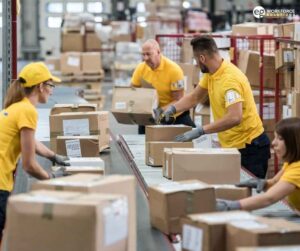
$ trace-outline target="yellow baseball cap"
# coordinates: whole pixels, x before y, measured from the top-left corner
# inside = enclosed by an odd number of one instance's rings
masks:
[[[51,79],[54,82],[61,82],[61,80],[57,77],[53,76],[47,67],[43,62],[34,62],[36,63],[31,63],[27,65],[23,68],[19,74],[18,78],[20,78],[24,79],[25,83],[24,82],[23,87],[31,87],[35,85],[39,84]]]

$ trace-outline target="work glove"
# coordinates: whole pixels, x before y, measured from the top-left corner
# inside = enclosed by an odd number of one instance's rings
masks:
[[[216,203],[216,207],[217,211],[228,211],[239,210],[241,209],[241,205],[240,205],[239,201],[226,200],[221,199],[217,199]]]
[[[159,108],[153,109],[154,117],[154,119],[156,124],[160,124],[161,114],[162,116],[163,112],[162,108],[158,107]]]
[[[47,174],[49,174],[49,178],[51,179],[60,177],[67,176],[66,172],[66,168],[64,167],[58,167],[54,169],[52,167],[52,171]]]
[[[174,123],[175,119],[176,110],[175,106],[171,105],[162,113],[160,123],[163,124],[170,124]]]
[[[58,164],[56,165],[65,166],[70,166],[70,163],[65,162],[70,159],[69,158],[69,157],[61,155],[56,154],[48,159],[51,161],[52,161],[53,165]]]
[[[256,192],[259,193],[263,191],[266,188],[267,182],[266,180],[257,178],[252,178],[245,181],[241,182],[235,185],[238,187],[247,187],[251,188],[256,189]]]
[[[199,137],[205,134],[205,133],[202,126],[200,126],[195,128],[194,128],[191,130],[182,134],[176,136],[175,139],[176,142],[185,142],[190,141]]]

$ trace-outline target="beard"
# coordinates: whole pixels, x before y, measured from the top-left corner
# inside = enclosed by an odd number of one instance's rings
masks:
[[[206,65],[205,65],[201,63],[199,63],[199,66],[202,73],[209,73],[209,70]]]

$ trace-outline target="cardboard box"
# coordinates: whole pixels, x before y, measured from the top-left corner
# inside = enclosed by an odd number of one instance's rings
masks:
[[[48,57],[45,59],[45,63],[50,71],[52,72],[53,71],[59,71],[61,70],[60,67],[61,69],[60,64],[60,58],[58,57]]]
[[[170,158],[169,171],[171,168],[172,180],[177,181],[182,180],[195,179],[212,184],[237,184],[240,180],[240,166],[241,168],[240,159],[240,154],[238,150],[234,148],[219,148],[203,149],[199,148],[195,149],[179,149],[173,148],[171,151],[171,156]]]
[[[153,109],[158,107],[158,103],[157,94],[155,89],[143,88],[138,88],[114,87],[113,94],[112,107],[111,111],[115,117],[118,122],[124,124],[132,124],[145,125],[154,124],[154,120],[152,116]]]
[[[214,189],[215,187],[216,198],[220,199],[231,200],[240,200],[251,196],[252,195],[252,191],[251,188],[243,187],[237,187],[234,185],[213,185]]]
[[[136,212],[136,185],[134,176],[126,175],[117,175],[103,176],[91,174],[79,174],[70,176],[37,182],[32,185],[32,190],[45,189],[49,190],[72,191],[76,191],[88,193],[99,193],[120,194],[125,196],[128,198],[129,220],[129,235],[127,245],[127,250],[136,251],[137,236],[136,219],[137,219]],[[119,223],[115,224],[120,227]]]
[[[214,189],[210,186],[204,183],[194,180],[189,180],[176,183],[167,183],[149,187],[149,197],[150,213],[151,225],[166,234],[176,234],[181,232],[180,223],[180,218],[188,214],[210,212],[215,211],[215,198]]]
[[[179,63],[178,65],[180,66],[183,71],[184,75],[185,85],[184,91],[185,89],[185,94],[192,92],[194,89],[199,83],[199,79],[200,69],[195,65],[187,63]]]
[[[260,81],[259,77],[259,73],[260,69],[259,70],[260,62],[260,56],[258,52],[246,50],[244,50],[239,51],[238,67],[247,77],[251,86],[259,86]]]
[[[172,148],[164,148],[163,158],[162,173],[163,177],[170,179],[172,178]]]
[[[146,142],[145,157],[145,161],[146,165],[155,166],[162,166],[163,162],[164,148],[170,148],[174,147],[185,148],[193,148],[193,143],[191,142],[165,142],[149,141],[151,142]]]
[[[300,22],[293,22],[295,23],[291,23],[281,24],[283,31],[283,36],[285,37],[289,37],[291,40],[300,41]]]
[[[84,34],[81,32],[71,32],[69,33],[62,33],[61,38],[61,52],[81,52],[85,51],[84,42]]]
[[[82,53],[82,69],[83,73],[96,73],[100,74],[102,70],[101,57],[101,53],[99,52],[84,52],[86,53]]]
[[[290,246],[279,246],[261,247],[245,247],[237,248],[236,251],[296,251],[300,250],[300,245],[292,245]]]
[[[296,48],[295,51],[295,60],[294,77],[294,89],[299,92],[300,90],[300,48]]]
[[[89,32],[85,34],[85,41],[86,51],[100,51],[102,47],[101,46],[101,41],[96,34],[97,33],[91,32]]]
[[[198,104],[195,109],[194,117],[194,121],[197,126],[202,126],[210,123],[210,107],[208,106],[200,105]]]
[[[239,211],[232,211],[230,212],[221,212],[201,214],[192,214],[185,217],[181,219],[182,231],[182,250],[185,251],[193,250],[194,251],[215,251],[226,250],[226,223],[235,220],[251,219],[256,217],[247,212]]]
[[[247,35],[245,36],[254,35],[264,35],[268,34],[268,30],[266,25],[259,23],[241,23],[243,24],[238,24],[232,25],[232,35]]]
[[[61,54],[60,62],[61,66],[61,70],[62,74],[80,74],[81,72],[81,53],[77,52],[67,52]]]
[[[295,74],[293,69],[285,68],[281,74],[283,75],[283,87],[287,90],[291,90],[294,86],[294,78]]]
[[[239,220],[228,223],[226,228],[227,232],[227,236],[226,245],[228,251],[234,251],[238,247],[270,246],[283,245],[293,245],[300,244],[300,225],[283,219],[275,219],[259,217],[259,218],[247,220]]]
[[[184,133],[191,130],[193,128],[192,127],[184,125],[154,125],[152,126],[147,126],[145,130],[145,140],[146,142],[155,141],[173,141],[173,143],[176,136]]]
[[[55,141],[57,136],[78,136],[99,135],[99,149],[103,150],[109,147],[109,142],[110,138],[109,131],[108,111],[98,111],[96,112],[89,112],[65,113],[50,115],[50,145],[52,150],[56,152],[56,145]]]
[[[295,117],[300,117],[300,92],[294,92],[296,91],[292,92],[292,116]]]
[[[85,174],[98,174],[103,175],[105,174],[105,170],[104,167],[96,166],[67,166],[65,167],[66,171],[65,172],[69,175],[80,174],[84,173]],[[54,169],[55,167],[51,168]]]
[[[88,104],[55,104],[51,109],[50,113],[51,115],[63,113],[68,112],[90,112],[97,111],[97,107],[95,104],[91,104],[87,103]]]
[[[193,62],[193,51],[192,47],[190,43],[191,43],[192,38],[183,38],[182,42],[181,51],[181,63],[187,63],[192,64]]]
[[[56,153],[62,155],[70,157],[98,157],[101,150],[99,142],[99,136],[95,135],[91,135],[93,136],[58,136],[56,139]]]
[[[66,162],[70,164],[70,166],[82,167],[86,166],[95,167],[99,167],[104,168],[105,166],[105,162],[99,157],[82,157],[78,158],[70,157]]]
[[[68,250],[79,251],[96,251],[100,250],[107,251],[127,251],[126,247],[128,240],[128,202],[126,197],[121,195],[97,194],[85,194],[76,192],[46,191],[36,191],[25,194],[14,195],[9,198],[5,236],[6,240],[7,249],[13,251],[30,251],[35,250],[54,251],[64,251]]]
[[[294,53],[294,49],[288,48],[279,48],[279,49],[275,51],[275,68],[278,69],[282,67],[291,66],[295,65],[294,64],[295,57]]]

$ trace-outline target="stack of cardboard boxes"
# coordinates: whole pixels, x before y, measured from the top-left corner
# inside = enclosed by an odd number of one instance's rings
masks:
[[[94,157],[99,155],[99,153],[109,147],[109,131],[108,112],[104,111],[96,111],[96,106],[91,104],[76,106],[66,104],[68,105],[64,105],[55,106],[52,111],[50,117],[50,141],[51,149],[59,154],[66,155],[72,157]],[[86,112],[88,109],[95,110]],[[70,112],[64,112],[68,110],[69,108]]]

